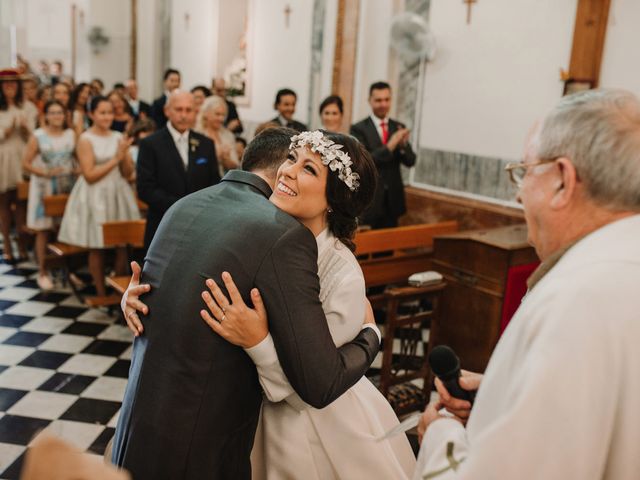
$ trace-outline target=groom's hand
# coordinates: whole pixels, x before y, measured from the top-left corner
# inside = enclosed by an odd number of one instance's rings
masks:
[[[139,296],[150,291],[150,285],[146,284],[140,284],[140,278],[141,268],[137,262],[131,261],[132,276],[129,285],[123,295],[121,302],[121,308],[128,327],[136,337],[143,333],[143,326],[140,320],[137,311],[145,315],[148,313],[148,306],[139,300]]]

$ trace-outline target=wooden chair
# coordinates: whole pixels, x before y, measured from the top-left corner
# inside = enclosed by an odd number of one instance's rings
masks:
[[[18,182],[17,187],[17,199],[20,201],[27,201],[28,199],[30,184],[28,181],[21,181],[23,182]]]
[[[103,225],[103,240],[105,246],[124,246],[138,248],[144,247],[144,234],[146,226],[146,220],[134,220],[132,221],[126,221],[108,222]],[[116,276],[107,278],[107,284],[110,286],[119,294],[117,304],[120,300],[120,297],[126,289],[129,283],[129,276]]]
[[[382,350],[382,363],[378,379],[378,388],[388,400],[396,413],[400,415],[424,408],[428,402],[431,388],[430,371],[427,360],[428,344],[427,335],[432,321],[439,313],[440,296],[446,285],[443,281],[439,283],[422,287],[402,287],[390,289],[372,299],[372,306],[383,308],[386,314]],[[416,381],[421,379],[421,386]]]
[[[432,224],[416,225],[389,229],[373,230],[358,233],[355,239],[356,249],[367,287],[387,287],[383,292],[367,295],[374,309],[384,314],[384,335],[382,351],[382,363],[379,373],[372,378],[398,415],[425,408],[430,392],[429,369],[426,362],[427,344],[426,338],[432,319],[438,312],[440,295],[446,284],[442,282],[424,287],[407,286],[408,278],[411,274],[432,269],[431,260],[434,236],[456,232],[458,228],[457,222],[451,221]],[[422,386],[418,385],[416,380],[422,380]]]

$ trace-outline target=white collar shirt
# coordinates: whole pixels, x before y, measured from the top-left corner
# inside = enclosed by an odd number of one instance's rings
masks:
[[[188,159],[189,137],[190,130],[188,129],[181,133],[176,130],[173,126],[169,120],[167,123],[167,127],[179,153],[186,169],[188,165]]]
[[[371,114],[370,117],[374,124],[381,140],[383,139],[382,129],[381,124],[383,122],[386,124],[387,132],[389,132],[389,118],[388,116],[383,119],[379,118],[373,114]],[[389,139],[390,135],[388,135]]]

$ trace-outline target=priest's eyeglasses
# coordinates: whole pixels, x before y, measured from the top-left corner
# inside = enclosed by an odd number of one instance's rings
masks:
[[[510,180],[519,188],[520,188],[523,182],[527,172],[530,167],[538,166],[543,164],[555,162],[557,160],[557,156],[556,158],[545,159],[530,163],[516,162],[509,163],[505,166],[505,170],[509,173]]]

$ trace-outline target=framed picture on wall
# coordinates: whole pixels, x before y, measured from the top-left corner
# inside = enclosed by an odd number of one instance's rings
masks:
[[[563,96],[569,95],[578,92],[588,90],[594,88],[594,83],[592,80],[588,80],[574,79],[570,78],[565,81],[564,87]]]

